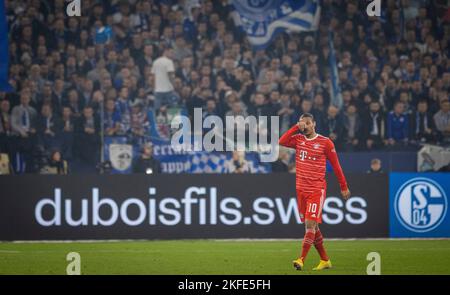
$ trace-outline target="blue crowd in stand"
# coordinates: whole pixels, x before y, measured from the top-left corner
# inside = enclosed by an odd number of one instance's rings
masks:
[[[234,25],[228,0],[129,0],[82,0],[81,17],[67,17],[65,0],[5,0],[9,28],[10,82],[15,91],[10,93],[0,93],[0,151],[10,159],[9,173],[52,173],[63,174],[79,171],[97,171],[103,136],[126,136],[130,142],[143,148],[135,166],[141,172],[146,170],[143,164],[151,160],[150,111],[160,132],[170,134],[169,118],[173,110],[184,110],[192,117],[194,108],[203,108],[203,116],[280,116],[280,134],[290,128],[304,112],[312,113],[317,123],[317,131],[333,140],[338,151],[415,150],[425,143],[447,146],[450,142],[450,73],[449,69],[450,13],[445,0],[382,0],[382,17],[367,17],[364,1],[321,0],[321,21],[317,32],[279,34],[265,50],[254,51],[241,28]],[[341,108],[334,107],[330,94],[330,76],[328,39],[330,30],[334,32],[333,41],[336,53],[343,104]],[[273,171],[290,171],[294,165],[292,154],[282,150],[279,160],[273,164]]]

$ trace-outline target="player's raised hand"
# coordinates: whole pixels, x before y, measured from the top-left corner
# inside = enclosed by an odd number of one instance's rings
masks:
[[[351,195],[350,190],[348,189],[344,191],[341,191],[342,198],[345,200],[349,199]]]
[[[297,124],[298,127],[301,132],[303,132],[306,126],[305,122],[301,121],[298,121]]]

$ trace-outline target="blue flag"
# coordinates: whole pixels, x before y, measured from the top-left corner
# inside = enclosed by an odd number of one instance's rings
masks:
[[[6,14],[4,0],[0,0],[0,91],[7,92],[12,92],[13,88],[9,84],[8,80],[8,76],[9,66],[8,68],[9,60],[8,35],[8,30],[6,18]]]
[[[309,31],[313,31],[317,30],[320,16],[320,6],[317,0],[232,0],[234,10],[232,14],[235,24],[242,27],[255,50],[263,49],[269,45],[272,39],[281,33],[287,31],[292,32]]]
[[[341,108],[343,104],[343,100],[341,91],[339,83],[339,79],[337,67],[336,56],[333,41],[333,34],[330,30],[328,39],[330,52],[329,55],[329,62],[331,78],[331,87],[330,91],[331,97],[331,104],[335,106],[340,109]]]

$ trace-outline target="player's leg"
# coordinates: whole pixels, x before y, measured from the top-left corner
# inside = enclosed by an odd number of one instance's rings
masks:
[[[317,250],[318,251],[321,258],[321,260],[327,261],[329,260],[323,245],[323,237],[321,232],[319,228],[319,225],[322,221],[322,210],[326,194],[326,188],[323,188],[323,189],[317,192],[313,197],[317,202],[318,199],[319,205],[317,209],[317,224],[316,228],[315,235],[314,245]]]
[[[306,228],[306,224],[310,224],[311,223],[307,221],[309,220],[305,220],[307,213],[308,204],[307,203],[307,197],[303,192],[299,191],[297,191],[297,201],[300,218],[303,223],[305,223]],[[303,260],[303,259],[300,254],[300,257],[293,261],[293,263],[294,267],[298,270],[302,270],[304,265]]]
[[[319,224],[316,225],[315,234],[314,245],[320,256],[321,260],[328,261],[329,259],[323,244],[323,236],[320,230],[319,225]]]
[[[327,254],[323,245],[323,237],[319,228],[319,227],[318,223],[316,229],[316,234],[315,238],[314,245],[320,256],[320,260],[319,264],[312,270],[320,270],[332,268],[331,260],[329,258]]]
[[[320,256],[320,261],[318,266],[313,269],[314,270],[320,270],[330,268],[332,267],[331,262],[327,254],[323,244],[323,236],[320,230],[319,225],[321,223],[322,219],[322,210],[325,197],[326,193],[326,189],[322,189],[319,194],[315,196],[314,195],[315,199],[319,198],[319,205],[317,213],[318,215],[317,223],[315,233],[314,245]]]
[[[317,224],[316,221],[307,219],[305,221],[305,233],[304,238],[302,244],[302,248],[300,256],[298,259],[293,261],[294,265],[294,267],[298,270],[302,270],[304,265],[304,262],[309,251],[314,242],[315,234],[315,229]]]
[[[317,224],[318,223],[314,220],[306,219],[305,224],[305,233],[302,245],[302,249],[300,257],[304,262],[306,258],[309,251],[311,247],[314,243],[315,237],[315,232]]]
[[[320,209],[320,194],[316,193],[309,193],[305,196],[306,202],[305,209],[304,217],[305,215],[305,234],[302,245],[302,252],[300,258],[304,261],[311,247],[314,243],[315,237],[315,231],[320,217],[318,213]]]

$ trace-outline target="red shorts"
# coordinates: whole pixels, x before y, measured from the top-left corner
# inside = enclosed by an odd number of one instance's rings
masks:
[[[322,211],[325,198],[326,194],[326,188],[312,192],[305,192],[297,190],[297,203],[300,216],[302,223],[306,220],[313,220],[319,223],[323,222],[322,221]]]

